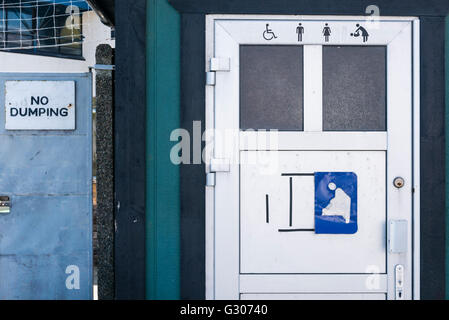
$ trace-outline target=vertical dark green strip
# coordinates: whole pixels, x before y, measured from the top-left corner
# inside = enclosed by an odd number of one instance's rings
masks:
[[[446,85],[446,111],[445,115],[446,123],[445,127],[446,141],[446,225],[446,254],[445,259],[446,275],[445,280],[446,278],[446,300],[449,300],[449,14],[446,18],[446,29],[445,52],[445,63]]]
[[[147,118],[147,204],[146,246],[147,250],[146,265],[146,298],[153,300],[174,300],[180,298],[180,212],[179,189],[179,168],[170,162],[170,150],[172,146],[170,139],[171,132],[180,127],[180,15],[168,4],[167,0],[148,0],[147,12],[147,95],[148,99]]]

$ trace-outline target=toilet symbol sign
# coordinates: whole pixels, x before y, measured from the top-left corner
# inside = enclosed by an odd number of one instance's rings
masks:
[[[305,31],[304,26],[303,28],[302,23],[299,23],[299,24],[296,29],[296,32],[298,36],[298,42],[302,42],[303,40],[303,35]]]
[[[265,31],[263,33],[263,38],[268,41],[275,39],[277,39],[277,37],[275,33],[274,33],[272,29],[270,29],[269,25],[267,22]]]
[[[325,42],[329,42],[330,37],[332,32],[330,28],[328,23],[325,23],[325,25],[322,32],[323,32],[324,38],[325,38]]]
[[[354,234],[358,232],[357,213],[357,174],[350,172],[317,172],[315,175],[315,234]]]
[[[364,43],[368,41],[369,35],[368,31],[363,27],[359,24],[356,24],[356,29],[353,33],[349,34],[353,37],[361,37]]]

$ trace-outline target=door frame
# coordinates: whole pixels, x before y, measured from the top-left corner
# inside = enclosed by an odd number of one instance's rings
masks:
[[[412,35],[412,85],[412,103],[413,109],[411,113],[412,117],[412,186],[414,190],[412,197],[412,216],[411,227],[412,237],[411,242],[412,262],[412,299],[420,299],[420,182],[420,38],[419,19],[415,17],[380,17],[379,21],[387,21],[410,22]],[[366,16],[309,16],[287,15],[206,15],[206,72],[210,72],[210,59],[214,57],[214,50],[215,24],[216,20],[300,20],[328,20],[337,21],[366,20]],[[206,299],[215,299],[215,207],[215,183],[208,183],[206,190],[206,262]],[[206,86],[206,133],[209,135],[210,130],[214,129],[214,122],[215,91],[213,86]],[[212,145],[206,145],[206,174],[210,175],[211,151]],[[211,141],[209,136],[206,136],[206,141]]]

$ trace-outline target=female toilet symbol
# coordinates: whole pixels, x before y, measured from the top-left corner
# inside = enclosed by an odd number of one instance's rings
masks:
[[[273,31],[269,28],[269,24],[266,24],[266,29],[263,34],[264,39],[268,41],[272,40],[277,38],[277,37]]]
[[[326,23],[324,28],[323,31],[323,32],[325,39],[326,42],[329,42],[329,39],[331,35],[331,30],[329,26],[328,27],[328,23]]]
[[[362,34],[361,33],[363,40],[364,43],[368,41],[369,35],[369,34],[365,28],[361,26],[359,25],[361,24],[356,24],[357,29],[356,29],[354,33],[351,33],[351,36],[355,37],[359,37],[360,35],[360,31]]]

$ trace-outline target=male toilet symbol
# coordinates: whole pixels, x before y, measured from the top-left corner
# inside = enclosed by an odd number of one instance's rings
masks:
[[[304,26],[303,28],[302,23],[299,23],[298,27],[296,28],[296,32],[298,36],[298,42],[302,42],[303,38],[304,30]]]
[[[357,200],[357,177],[355,173],[349,172],[317,172],[315,175],[315,234],[354,234],[358,231]]]
[[[357,29],[356,29],[354,33],[351,33],[351,36],[354,37],[359,37],[361,34],[364,43],[368,41],[369,35],[369,34],[365,28],[361,26],[359,25],[361,24],[356,24]]]

